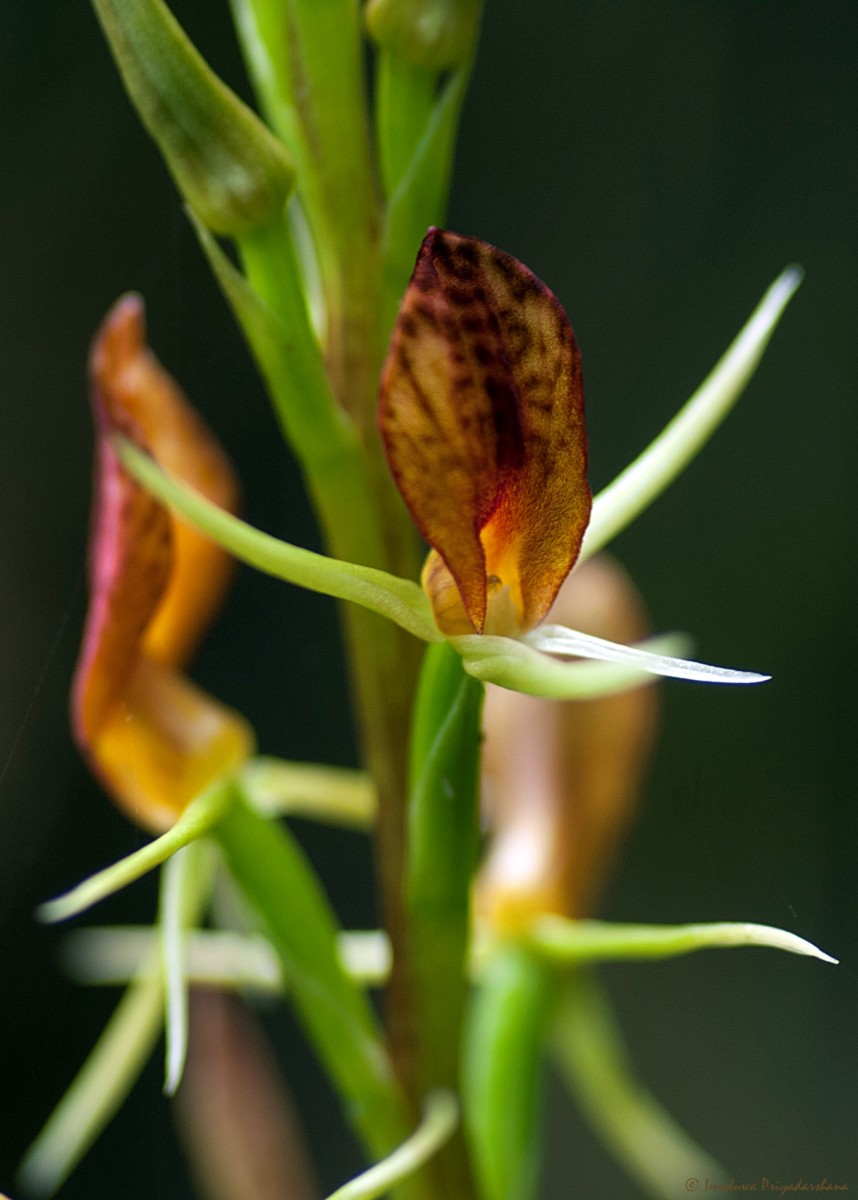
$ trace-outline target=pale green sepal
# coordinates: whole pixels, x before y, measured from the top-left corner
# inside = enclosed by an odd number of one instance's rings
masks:
[[[247,797],[257,810],[266,815],[292,815],[363,831],[369,831],[374,824],[378,801],[376,788],[366,772],[317,764],[289,762],[269,757],[259,757],[248,762],[240,772],[242,787]]]
[[[262,935],[196,929],[188,934],[185,943],[187,980],[196,984],[283,995],[286,989],[279,961],[270,943]],[[63,961],[70,975],[79,983],[97,986],[114,986],[127,983],[136,973],[156,945],[157,932],[148,926],[105,926],[76,930],[69,934],[63,946]],[[349,976],[360,985],[379,986],[388,980],[391,963],[390,941],[381,930],[341,932],[337,940],[338,955]]]
[[[547,625],[536,628],[521,640],[545,654],[578,656],[583,658],[636,666],[645,671],[658,675],[701,682],[740,685],[754,684],[767,681],[771,677],[754,672],[741,671],[655,653],[639,646],[621,644],[556,625]]]
[[[163,863],[179,850],[204,834],[219,821],[232,799],[232,783],[229,778],[219,780],[192,800],[169,831],[134,853],[83,881],[68,892],[41,905],[37,911],[38,918],[48,924],[63,921],[84,911],[103,899],[133,882]]]
[[[187,1055],[188,1037],[188,991],[189,977],[187,947],[189,924],[210,893],[213,880],[214,856],[209,852],[213,848],[198,841],[181,849],[165,863],[161,876],[158,938],[165,989],[165,1072],[164,1093],[169,1096],[175,1094],[181,1080]]]
[[[586,699],[618,693],[654,682],[654,676],[635,666],[590,661],[564,662],[543,654],[521,641],[505,637],[482,635],[468,635],[449,639],[454,647],[462,656],[466,672],[483,681],[526,694],[555,699]],[[655,653],[662,653],[684,648],[686,639],[673,636],[652,639],[639,645]]]
[[[598,982],[589,973],[575,972],[567,985],[556,1012],[552,1040],[555,1061],[560,1074],[596,1133],[650,1200],[682,1200],[704,1180],[729,1179],[729,1174],[675,1122],[673,1118],[634,1076],[621,1035]]]
[[[124,995],[83,1066],[24,1157],[19,1174],[21,1185],[37,1196],[48,1197],[55,1193],[120,1107],[153,1050],[161,1029],[163,1014],[163,981],[158,966],[158,951],[153,948],[139,974]]]
[[[449,1091],[437,1090],[426,1096],[422,1121],[413,1134],[388,1156],[332,1193],[327,1200],[372,1200],[385,1194],[419,1170],[450,1138],[458,1125],[459,1105],[455,1095]]]
[[[794,266],[786,269],[770,287],[747,323],[708,377],[679,412],[642,454],[594,498],[590,522],[585,534],[578,562],[583,562],[603,547],[648,507],[685,468],[705,444],[736,402],[758,366],[767,345],[789,301],[801,283],[803,270]]]
[[[289,544],[256,529],[214,505],[188,486],[163,471],[145,454],[124,438],[114,437],[112,444],[124,467],[150,492],[238,559],[268,574],[310,590],[355,603],[389,619],[417,637],[430,642],[443,640],[432,617],[428,599],[417,584],[377,569],[338,560]]]
[[[83,1066],[26,1154],[20,1169],[21,1182],[36,1195],[50,1196],[58,1189],[120,1107],[153,1050],[162,1026],[164,1011],[164,981],[161,952],[154,931],[149,931],[149,948],[138,961],[138,969],[95,1046]],[[195,871],[190,885],[182,889],[180,912],[185,925],[195,925],[208,897],[210,877],[207,872]]]
[[[620,961],[669,958],[708,948],[747,946],[771,947],[833,964],[837,961],[810,942],[792,933],[775,927],[747,922],[727,922],[674,925],[624,925],[588,920],[576,921],[559,916],[547,915],[540,918],[530,927],[526,939],[534,951],[556,962],[571,964],[590,961]]]
[[[162,0],[92,0],[127,91],[144,125],[159,147],[181,193],[206,225],[217,233],[238,236],[279,219],[294,182],[294,168],[285,147],[209,68]]]

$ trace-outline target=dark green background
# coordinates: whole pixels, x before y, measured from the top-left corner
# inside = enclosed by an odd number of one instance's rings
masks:
[[[783,265],[798,260],[808,275],[744,400],[700,460],[614,547],[646,595],[656,627],[692,630],[702,658],[772,672],[767,687],[732,691],[671,682],[664,689],[664,733],[642,815],[603,913],[627,921],[748,919],[788,926],[844,959],[839,969],[766,951],[713,952],[668,964],[618,968],[606,973],[643,1078],[740,1181],[830,1179],[858,1190],[855,1129],[856,863],[854,682],[856,322],[858,318],[858,7],[850,3],[589,3],[489,0],[483,50],[465,117],[449,225],[513,251],[550,284],[566,306],[584,352],[594,487],[605,484],[649,439],[703,377]],[[33,925],[34,904],[142,842],[82,771],[66,730],[66,695],[84,610],[83,574],[91,448],[83,372],[88,341],[105,308],[128,287],[147,295],[154,345],[230,446],[245,482],[247,512],[255,523],[305,545],[315,541],[311,518],[240,341],[207,274],[163,168],[126,104],[90,10],[84,0],[7,0],[0,18],[0,513],[0,808],[2,963],[0,1006],[0,1189],[14,1193],[13,1166],[91,1045],[115,998],[71,988],[55,961],[62,933]],[[354,754],[332,605],[243,571],[224,617],[199,658],[196,678],[251,716],[266,752],[349,763]],[[62,1194],[70,1200],[188,1195],[155,1065]],[[552,1092],[552,1163],[543,1198],[635,1196],[559,1094]],[[359,838],[307,828],[306,838],[347,924],[371,922],[371,867]],[[323,1157],[322,1182],[329,1191],[355,1163],[325,1094],[304,1080],[308,1057],[276,1015],[272,1022]],[[218,69],[241,90],[246,86],[231,40],[226,5],[186,1],[175,8]],[[147,919],[155,893],[144,883],[104,908],[98,919]]]

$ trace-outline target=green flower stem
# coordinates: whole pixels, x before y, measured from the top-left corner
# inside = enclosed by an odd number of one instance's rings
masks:
[[[455,1090],[459,1084],[462,1029],[467,998],[471,884],[478,851],[478,785],[483,687],[465,674],[458,655],[444,643],[427,650],[420,680],[413,721],[406,877],[406,901],[409,941],[418,1023],[418,1076],[421,1092],[440,1087]],[[444,1177],[444,1195],[471,1195],[463,1140],[455,1139],[437,1161]]]
[[[553,1038],[554,1058],[579,1107],[603,1141],[652,1200],[676,1200],[688,1194],[685,1185],[687,1179],[726,1178],[729,1174],[685,1133],[655,1099],[634,1078],[621,1037],[601,988],[593,974],[580,970],[569,976],[556,1015]]]
[[[402,1142],[409,1132],[408,1112],[385,1053],[373,1011],[364,993],[348,978],[337,952],[337,925],[316,878],[298,846],[283,826],[266,821],[238,797],[214,831],[232,876],[259,917],[290,982],[290,996],[306,1032],[342,1098],[347,1117],[372,1158],[382,1157]]]
[[[292,0],[287,6],[267,0],[232,0],[237,29],[255,88],[266,115],[294,155],[298,170],[298,191],[312,231],[318,257],[327,309],[326,359],[335,393],[363,430],[371,425],[373,386],[367,372],[366,348],[373,340],[378,280],[378,199],[375,191],[365,99],[359,10],[353,0]]]
[[[391,197],[406,174],[413,158],[415,147],[420,143],[434,108],[439,76],[438,71],[412,65],[397,54],[380,48],[377,53],[376,88],[376,130],[381,178],[386,198]]]
[[[539,1160],[540,1092],[543,1057],[556,990],[556,972],[534,956],[526,947],[510,945],[499,950],[489,963],[469,1013],[463,1080],[463,1106],[474,1166],[485,1200],[531,1200],[536,1194]]]
[[[385,136],[388,142],[396,144],[398,178],[394,189],[388,193],[382,237],[381,348],[384,353],[402,295],[412,272],[417,251],[428,226],[444,224],[459,119],[474,60],[469,58],[453,70],[435,97],[434,104],[418,140],[412,145],[410,161],[403,166],[405,150],[400,143],[405,130],[394,110],[400,95],[393,92],[397,86],[405,93],[403,100],[411,114],[409,124],[413,135],[417,120],[416,81],[406,82],[405,66],[395,73],[390,69],[381,98],[386,104],[388,125],[398,124]],[[393,155],[392,144],[386,153]],[[379,112],[379,122],[385,117]]]

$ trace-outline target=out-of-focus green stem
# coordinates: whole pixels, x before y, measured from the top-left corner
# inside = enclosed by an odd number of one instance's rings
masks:
[[[462,1029],[467,996],[471,882],[478,850],[478,785],[483,687],[464,673],[459,657],[445,643],[430,647],[424,659],[413,719],[406,883],[409,946],[414,983],[419,1040],[418,1078],[421,1092],[440,1087],[456,1090],[459,1084]],[[455,1138],[439,1156],[437,1164],[445,1196],[469,1196],[472,1188],[463,1139]]]
[[[359,11],[353,0],[294,0],[278,5],[269,0],[232,0],[236,23],[251,75],[268,118],[294,154],[298,170],[298,189],[314,238],[325,293],[327,313],[326,360],[335,394],[363,431],[370,427],[372,416],[371,376],[367,375],[366,348],[373,334],[379,274],[379,208],[375,187],[366,110]]]
[[[391,197],[406,175],[414,156],[414,150],[424,135],[435,104],[439,75],[437,71],[413,66],[394,53],[380,49],[378,55],[376,78],[376,123],[380,170],[385,196]]]
[[[652,1200],[676,1200],[687,1195],[687,1180],[727,1178],[725,1170],[686,1133],[634,1077],[620,1033],[598,982],[591,972],[579,970],[569,974],[557,1012],[553,1041],[555,1060],[583,1112],[599,1136]]]
[[[463,1080],[464,1111],[474,1165],[484,1200],[531,1200],[536,1196],[540,1124],[540,1088],[546,1037],[556,989],[555,972],[523,946],[510,945],[497,953],[488,966],[472,1005],[468,1023]]]
[[[410,1122],[405,1103],[391,1070],[369,1001],[344,970],[337,949],[337,925],[312,869],[284,827],[261,818],[238,797],[214,830],[232,876],[258,915],[281,963],[298,1015],[344,1102],[346,1115],[374,1158],[387,1154],[409,1134]]]

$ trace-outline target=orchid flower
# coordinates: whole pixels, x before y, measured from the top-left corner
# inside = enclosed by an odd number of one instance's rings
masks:
[[[432,547],[421,578],[438,627],[470,662],[469,671],[489,681],[506,682],[496,660],[526,647],[554,655],[601,659],[658,674],[734,683],[761,682],[766,676],[710,667],[618,644],[555,625],[537,631],[578,558],[591,513],[580,355],[571,325],[557,298],[529,269],[509,255],[481,241],[432,228],[424,240],[396,322],[382,382],[378,420],[391,471],[420,532]]]
[[[423,572],[423,587],[379,569],[319,555],[269,536],[238,520],[153,462],[131,435],[114,441],[121,464],[154,495],[242,561],[289,582],[360,605],[386,617],[426,642],[449,641],[471,676],[518,692],[555,699],[582,699],[639,686],[649,674],[718,683],[755,684],[769,677],[675,657],[684,640],[672,635],[629,646],[544,621],[562,583],[574,566],[601,548],[656,498],[693,458],[741,394],[802,274],[790,267],[771,285],[742,331],[703,384],[651,445],[592,502],[585,475],[586,449],[579,354],[568,318],[551,291],[517,260],[482,241],[432,229],[425,238],[394,329],[381,384],[378,424],[393,476],[418,527],[432,547]]]
[[[235,508],[238,488],[232,467],[216,441],[146,345],[142,300],[129,294],[115,304],[97,336],[91,356],[92,401],[96,430],[96,481],[90,557],[90,605],[72,695],[73,730],[79,747],[114,798],[138,823],[157,831],[169,826],[194,796],[248,756],[253,741],[245,720],[192,685],[181,672],[222,599],[232,566],[222,549],[166,509],[136,482],[119,463],[109,441],[119,431],[150,451],[155,460],[222,508]]]

